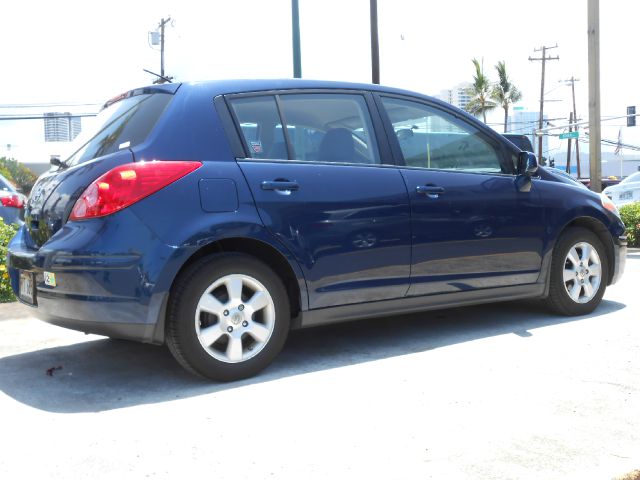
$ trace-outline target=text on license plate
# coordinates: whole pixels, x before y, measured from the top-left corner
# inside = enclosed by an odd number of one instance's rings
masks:
[[[30,272],[20,272],[19,287],[19,295],[22,300],[28,303],[33,304],[35,303],[34,295],[34,291],[33,276]]]

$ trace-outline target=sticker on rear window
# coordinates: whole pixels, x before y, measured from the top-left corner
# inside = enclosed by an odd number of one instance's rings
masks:
[[[251,141],[250,144],[252,151],[257,154],[261,154],[263,151],[262,145],[260,141]]]
[[[119,149],[121,149],[128,148],[130,145],[130,141],[128,141],[119,144]]]

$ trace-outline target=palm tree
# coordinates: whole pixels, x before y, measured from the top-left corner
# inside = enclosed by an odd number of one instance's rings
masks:
[[[499,81],[495,84],[490,96],[504,109],[504,132],[507,133],[507,124],[510,105],[517,102],[522,98],[522,94],[519,90],[510,80],[507,74],[505,63],[504,61],[499,61],[495,67],[498,73]]]
[[[472,61],[475,67],[476,72],[474,78],[473,85],[466,91],[471,97],[471,99],[465,108],[471,115],[478,115],[482,112],[483,120],[486,124],[486,112],[494,109],[497,105],[491,98],[491,92],[492,86],[488,77],[483,72],[483,66],[475,57]]]

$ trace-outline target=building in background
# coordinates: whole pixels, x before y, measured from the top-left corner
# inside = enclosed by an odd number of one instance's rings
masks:
[[[520,134],[526,135],[530,139],[535,151],[534,153],[538,156],[538,139],[533,132],[538,129],[539,116],[539,112],[519,110],[513,109],[507,120],[507,133]],[[549,146],[548,135],[543,135],[543,156],[549,159]],[[543,115],[543,128],[547,126],[547,115]]]
[[[44,130],[45,142],[68,142],[74,140],[81,130],[81,118],[76,116],[72,116],[70,112],[50,112],[44,114]]]
[[[471,88],[471,84],[467,82],[463,82],[450,89],[441,90],[435,97],[459,108],[464,110],[471,99],[471,95],[467,92]]]

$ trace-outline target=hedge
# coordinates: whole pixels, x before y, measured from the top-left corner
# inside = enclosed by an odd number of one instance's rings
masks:
[[[4,303],[14,301],[16,300],[11,287],[9,276],[6,265],[6,261],[7,247],[9,242],[18,230],[18,226],[15,224],[7,225],[0,217],[0,303]]]
[[[640,202],[637,202],[625,205],[620,208],[621,217],[626,227],[626,232],[628,244],[629,247],[640,247]]]

